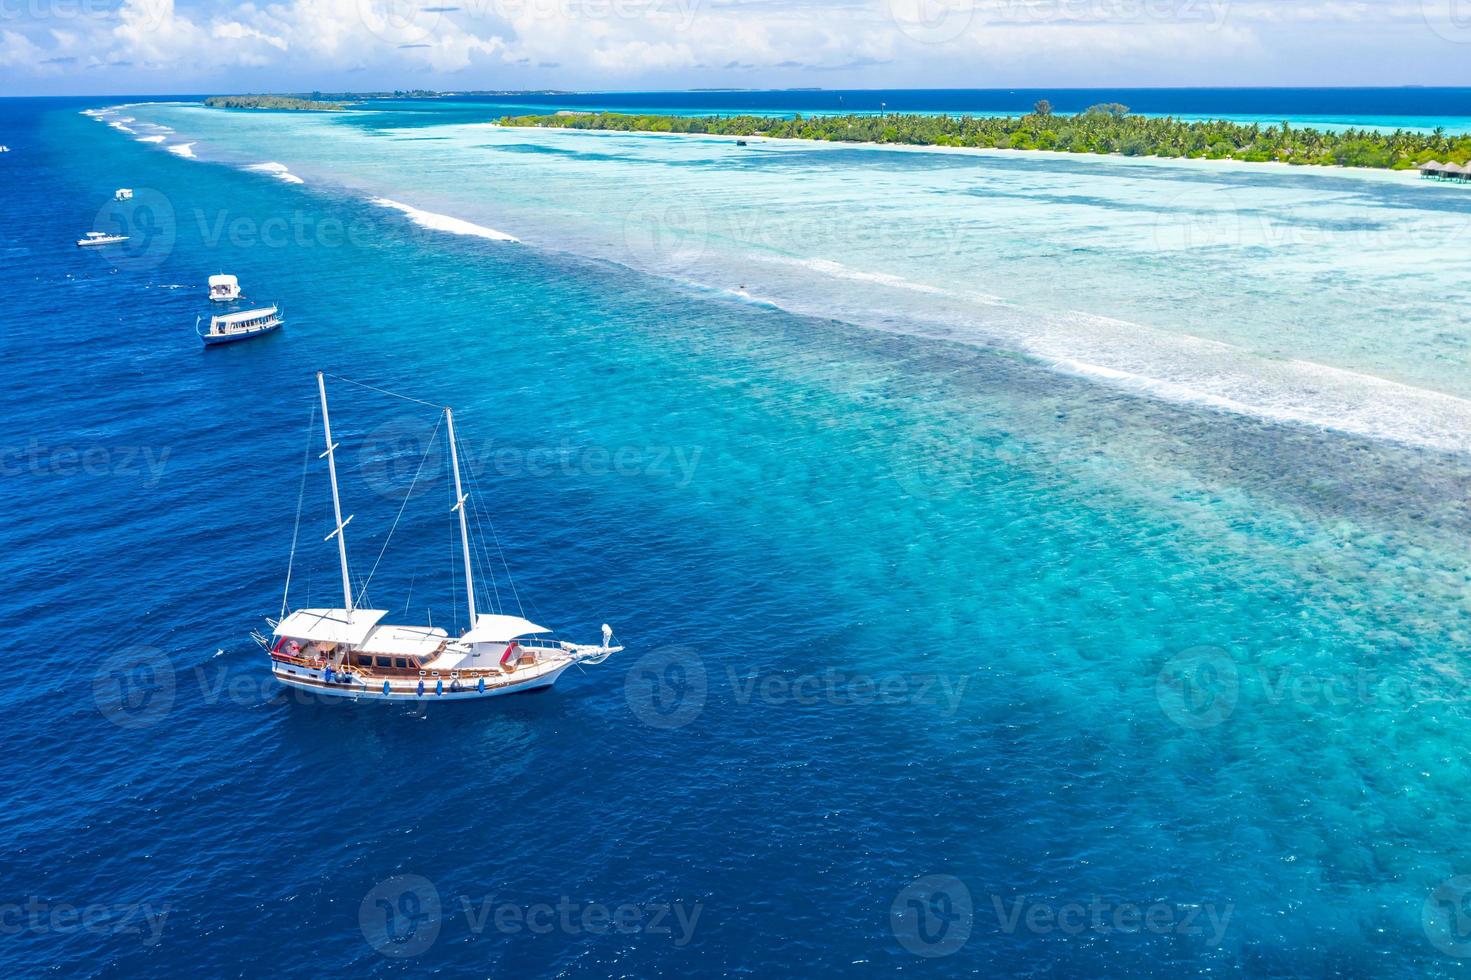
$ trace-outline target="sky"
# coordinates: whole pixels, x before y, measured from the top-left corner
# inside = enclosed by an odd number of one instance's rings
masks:
[[[220,0],[0,0],[0,95],[508,89],[647,90],[723,87],[924,88],[1315,85],[1471,85],[1471,0],[289,0],[231,3]]]

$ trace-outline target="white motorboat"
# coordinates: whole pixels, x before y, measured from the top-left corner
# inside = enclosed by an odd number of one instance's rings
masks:
[[[217,302],[231,302],[240,298],[241,290],[236,276],[224,274],[212,275],[208,278],[208,291],[210,300]]]
[[[132,189],[126,188],[120,188],[115,191],[114,200],[119,202],[129,200],[133,198],[133,193]]]
[[[384,701],[456,700],[489,697],[549,688],[574,664],[597,664],[623,648],[612,644],[612,628],[602,625],[602,643],[581,645],[547,639],[550,630],[516,614],[480,612],[466,511],[476,505],[462,489],[452,409],[444,408],[440,417],[447,431],[463,565],[469,629],[457,638],[434,626],[384,624],[385,610],[358,607],[350,574],[344,530],[353,518],[343,519],[336,474],[335,456],[323,373],[317,375],[326,450],[317,458],[327,458],[336,526],[324,540],[336,540],[343,586],[343,608],[301,608],[288,613],[290,570],[281,619],[270,622],[271,634],[255,637],[267,649],[273,674],[285,686],[331,696]]]
[[[130,236],[93,231],[87,233],[83,239],[77,240],[76,245],[80,247],[88,247],[105,245],[128,241]]]

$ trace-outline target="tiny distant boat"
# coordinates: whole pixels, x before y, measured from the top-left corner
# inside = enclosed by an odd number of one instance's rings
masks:
[[[78,247],[84,247],[99,246],[128,241],[130,236],[93,231],[86,233],[86,237],[75,242]]]
[[[285,322],[276,305],[212,316],[207,330],[200,330],[201,317],[196,319],[196,331],[206,346],[210,346],[242,341],[277,329]]]
[[[9,147],[4,145],[0,145],[0,153],[7,152],[11,151]]]
[[[743,147],[748,145],[747,141],[743,139],[736,139],[736,145]]]
[[[451,558],[451,571],[462,558],[468,630],[456,638],[434,626],[383,624],[386,610],[361,608],[355,601],[344,533],[353,516],[342,517],[335,465],[336,442],[332,440],[323,373],[317,375],[326,452],[333,500],[335,528],[325,540],[336,540],[342,579],[344,606],[339,608],[301,608],[288,612],[290,573],[280,620],[268,620],[271,634],[252,634],[268,655],[273,676],[287,687],[362,701],[466,700],[550,688],[570,666],[601,663],[623,647],[612,644],[612,629],[604,623],[601,644],[577,644],[545,638],[551,631],[516,614],[481,612],[476,588],[474,555],[485,553],[471,538],[466,512],[476,504],[462,488],[451,408],[442,408],[457,501],[451,512],[458,515],[460,554]],[[359,599],[367,584],[359,583]]]
[[[132,189],[126,188],[120,188],[115,191],[114,198],[115,201],[125,201],[133,198],[133,193]]]
[[[231,302],[240,298],[241,292],[237,277],[233,275],[219,274],[210,276],[208,282],[209,300],[217,302]]]

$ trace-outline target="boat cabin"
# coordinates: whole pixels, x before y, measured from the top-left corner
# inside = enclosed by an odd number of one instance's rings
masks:
[[[380,625],[384,610],[304,609],[293,613],[280,622],[273,631],[276,641],[271,653],[280,658],[303,662],[308,666],[355,667],[380,673],[400,671],[417,675],[439,656],[449,639],[445,630],[429,627]]]
[[[264,331],[279,324],[277,306],[234,312],[211,317],[207,336],[223,336],[237,334],[246,334]]]
[[[232,275],[221,274],[208,276],[208,288],[209,298],[213,301],[232,301],[239,298],[241,294],[237,276]]]

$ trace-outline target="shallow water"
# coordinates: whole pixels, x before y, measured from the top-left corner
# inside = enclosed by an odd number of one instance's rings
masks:
[[[0,546],[11,634],[41,661],[0,696],[30,744],[3,766],[12,901],[169,908],[159,935],[29,924],[0,948],[15,968],[116,975],[169,971],[249,973],[266,939],[273,973],[434,969],[543,975],[883,974],[924,968],[932,952],[945,972],[1449,974],[1457,970],[1453,877],[1471,871],[1457,816],[1466,778],[1466,493],[1458,259],[1421,269],[1359,226],[1455,228],[1467,199],[1396,178],[1098,160],[954,155],[642,137],[513,132],[399,116],[301,117],[134,105],[130,127],[169,126],[165,145],[143,143],[78,114],[90,103],[6,105],[19,198],[3,274],[14,301],[0,401],[10,430]],[[410,712],[280,699],[247,632],[278,612],[318,368],[455,406],[467,460],[508,561],[485,590],[580,639],[610,621],[629,651],[543,695]],[[333,405],[356,575],[372,567],[434,423],[432,411],[336,384]],[[451,497],[437,462],[373,575],[371,596],[388,609],[456,628]],[[288,312],[282,334],[205,354],[189,332],[208,274],[223,269]],[[336,602],[327,490],[317,462],[307,479],[292,604]],[[557,902],[647,912],[632,931],[497,929],[479,910]],[[374,944],[384,896],[398,915],[436,895],[444,912],[431,943]],[[1228,194],[1258,232],[1150,246]],[[99,256],[69,246],[94,221],[132,221],[137,243]],[[936,945],[901,914],[938,888],[954,914]],[[689,932],[648,928],[658,905],[699,913]],[[1112,928],[1122,910],[1155,907],[1151,927]],[[499,242],[424,215],[439,215],[520,238]],[[1224,400],[1208,348],[1238,371]],[[1099,906],[1102,925],[1073,928],[1072,906]],[[126,214],[102,203],[122,183],[136,190]],[[146,685],[128,651],[154,651]]]

